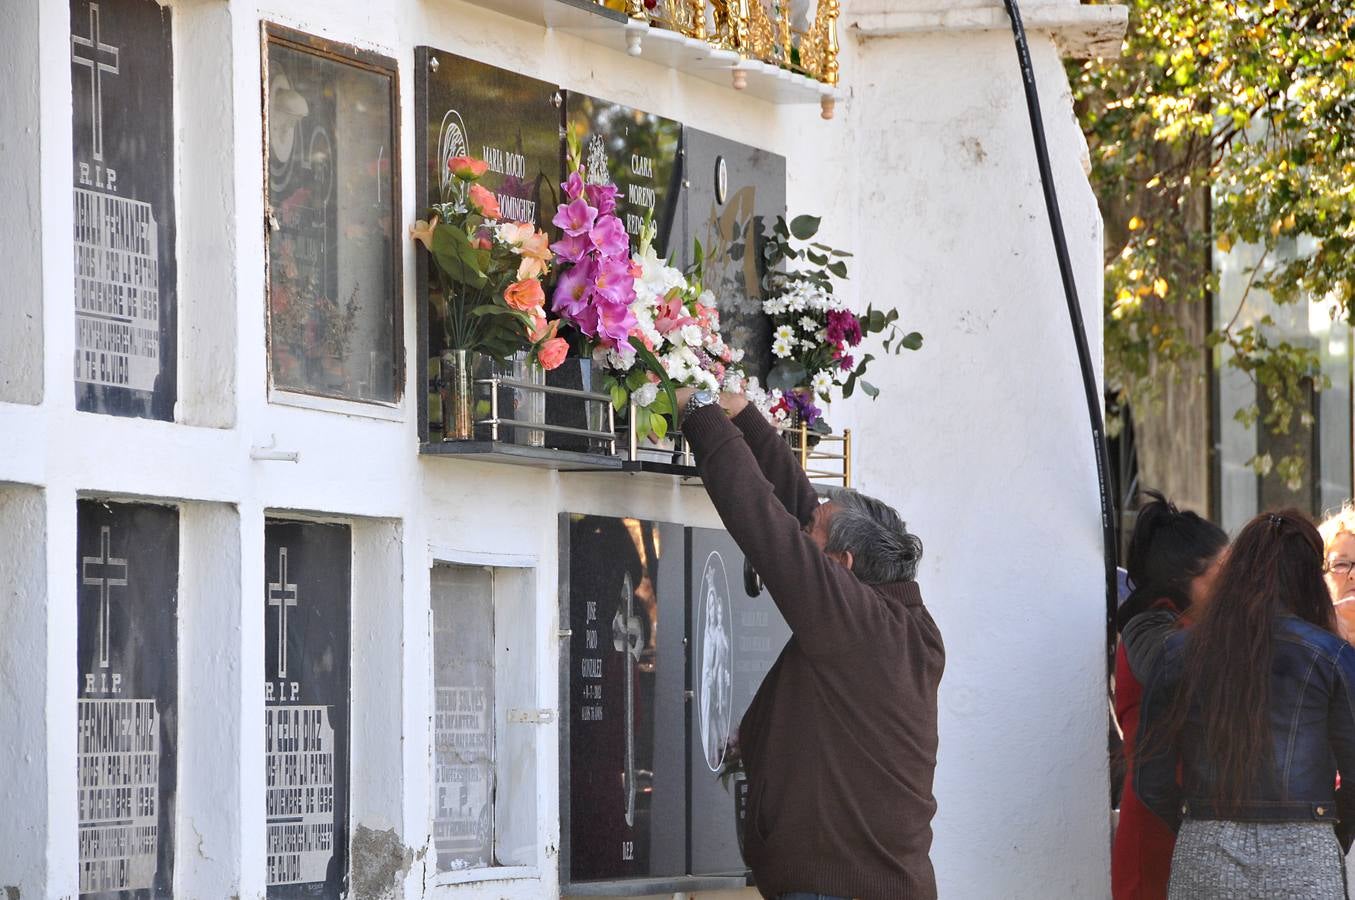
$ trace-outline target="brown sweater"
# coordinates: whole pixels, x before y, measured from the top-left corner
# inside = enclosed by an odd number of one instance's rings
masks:
[[[799,890],[867,900],[936,898],[936,887],[929,855],[936,804],[932,792],[937,750],[937,691],[944,663],[943,642],[914,582],[869,586],[823,553],[804,531],[818,498],[787,444],[751,405],[731,421],[715,405],[694,411],[682,429],[694,447],[705,486],[725,525],[762,578],[794,635],[765,679],[741,723],[738,735],[750,784],[744,853],[764,897]]]

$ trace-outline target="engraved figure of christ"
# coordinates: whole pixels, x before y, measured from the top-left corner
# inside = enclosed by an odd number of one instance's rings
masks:
[[[100,587],[100,600],[98,624],[99,667],[106,668],[110,666],[110,588],[127,586],[128,566],[126,559],[111,557],[111,526],[102,526],[100,534],[100,555],[96,557],[86,556],[82,558],[82,581],[84,585]]]
[[[98,3],[89,3],[90,33],[88,37],[71,34],[71,53],[72,63],[90,69],[92,103],[93,159],[100,162],[104,161],[103,148],[103,124],[102,79],[105,73],[112,75],[120,75],[119,58],[119,48],[103,42],[100,38],[100,7]]]
[[[287,642],[288,628],[288,609],[298,605],[297,584],[288,582],[288,548],[279,547],[279,568],[278,581],[268,585],[268,605],[278,609],[278,656],[277,677],[285,680],[288,676]]]
[[[644,640],[642,623],[634,613],[634,589],[631,575],[628,571],[623,578],[620,600],[612,624],[614,650],[624,654],[625,750],[625,768],[623,774],[623,789],[625,796],[625,820],[628,826],[634,826],[637,789],[636,778],[635,745],[635,678]]]

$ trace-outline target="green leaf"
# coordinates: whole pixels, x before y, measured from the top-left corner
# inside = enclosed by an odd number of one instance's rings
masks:
[[[617,383],[612,383],[610,390],[611,398],[614,409],[618,411],[625,409],[629,400],[629,392],[621,385]]]
[[[828,262],[828,257],[824,255],[811,250],[807,252],[807,257],[810,262],[818,266],[825,266]]]
[[[923,336],[918,332],[910,332],[901,339],[901,346],[909,350],[915,351],[921,349],[923,342]]]
[[[798,240],[809,240],[817,233],[822,218],[808,215],[801,215],[792,220],[790,224],[790,231]]]
[[[831,273],[840,278],[847,278],[847,267],[841,260],[837,260],[828,265],[828,269]]]
[[[482,268],[480,255],[471,244],[465,232],[458,228],[440,223],[434,230],[433,234],[431,252],[439,268],[454,281],[475,288],[483,288],[488,282]]]
[[[775,365],[768,375],[767,384],[769,388],[778,390],[787,391],[804,384],[808,381],[808,373],[806,367],[801,363],[794,360],[783,360]]]
[[[787,240],[790,236],[790,233],[787,227],[784,217],[778,216],[773,228],[774,232],[782,238]]]
[[[662,415],[671,414],[673,410],[670,404],[669,394],[664,393],[659,393],[653,402],[649,406],[650,412]]]
[[[668,432],[668,420],[663,415],[657,414],[651,414],[649,422],[650,429],[658,440],[663,440]],[[651,406],[651,413],[653,411]]]
[[[667,397],[671,409],[677,408],[675,387],[661,363],[651,350],[650,351],[638,337],[631,337],[630,342],[636,350],[638,356],[653,373],[659,377],[662,388]]]
[[[873,399],[879,398],[879,389],[869,382],[863,379],[860,382],[863,392]]]

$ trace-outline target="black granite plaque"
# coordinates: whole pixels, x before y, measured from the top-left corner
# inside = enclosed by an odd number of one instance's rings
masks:
[[[429,47],[415,48],[415,99],[422,135],[416,147],[418,214],[423,219],[432,204],[452,201],[464,189],[447,168],[448,159],[466,155],[487,162],[489,169],[479,182],[495,193],[504,218],[531,223],[548,232],[558,204],[562,165],[561,131],[563,99],[555,85]],[[420,321],[420,345],[424,347],[428,393],[421,398],[422,419],[432,433],[442,429],[439,357],[445,348],[444,321],[445,300],[426,253],[419,253],[419,295],[426,298],[426,311]]]
[[[351,535],[348,526],[269,520],[265,533],[265,675],[267,806],[267,896],[271,898],[340,898],[346,894],[348,829],[351,567]]]
[[[177,756],[177,627],[178,513],[175,508],[140,504],[115,504],[81,500],[77,512],[77,641],[79,896],[123,900],[146,900],[172,897]]]
[[[562,776],[562,879],[571,882],[680,876],[686,872],[686,773],[683,690],[684,544],[681,526],[640,520],[564,514],[561,521],[562,617],[572,632],[567,645],[567,733]]]
[[[682,125],[676,121],[583,94],[570,92],[565,97],[566,110],[565,127],[579,143],[585,182],[615,184],[618,188],[617,213],[631,236],[633,249],[646,219],[651,217],[656,229],[655,247],[661,257],[679,249],[675,244],[682,239],[684,231],[679,200],[683,173],[680,152]]]
[[[71,0],[70,45],[73,103],[74,296],[76,329],[74,372],[77,410],[172,421],[176,396],[176,296],[172,12],[153,0]]]
[[[704,286],[715,294],[725,341],[746,351],[745,368],[764,382],[770,368],[771,320],[762,311],[763,235],[786,210],[786,159],[781,156],[688,127],[683,132],[687,187],[684,200],[687,238],[682,249],[684,263],[690,265],[693,241],[699,241],[704,251]]]
[[[688,528],[689,689],[692,693],[689,739],[690,753],[690,872],[694,875],[740,875],[746,868],[739,854],[734,780],[720,777],[739,723],[763,679],[792,635],[766,589],[751,597],[744,579],[744,556],[727,532],[714,529]]]

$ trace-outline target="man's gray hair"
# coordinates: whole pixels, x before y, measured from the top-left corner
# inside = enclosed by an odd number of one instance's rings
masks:
[[[853,558],[852,571],[863,583],[882,584],[914,580],[923,549],[919,537],[909,533],[904,522],[896,510],[879,500],[850,489],[839,489],[829,491],[829,500],[838,506],[829,523],[826,550],[830,552],[850,552]]]

